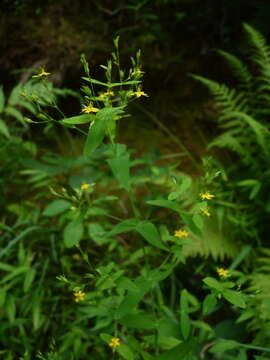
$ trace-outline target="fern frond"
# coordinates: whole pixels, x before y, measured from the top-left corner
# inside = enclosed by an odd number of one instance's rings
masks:
[[[267,84],[267,87],[270,86],[270,48],[267,44],[266,40],[263,35],[248,24],[243,24],[244,28],[248,36],[248,39],[253,53],[250,57],[251,61],[258,65],[259,75],[258,79],[259,81]],[[263,89],[257,89],[261,91]]]
[[[193,243],[189,244],[183,246],[183,255],[193,257],[197,256],[206,257],[212,257],[215,261],[219,260],[223,261],[225,257],[230,258],[235,257],[238,251],[236,244],[227,237],[217,230],[213,224],[209,224],[202,232],[202,237],[195,237]]]
[[[221,113],[226,113],[232,111],[240,111],[247,110],[246,106],[247,102],[245,98],[244,93],[238,92],[234,89],[230,89],[229,87],[224,84],[221,84],[215,81],[196,75],[191,75],[194,79],[199,81],[206,86],[214,97],[218,106],[221,108]]]
[[[230,149],[231,151],[235,152],[241,156],[247,155],[246,154],[246,150],[241,144],[238,139],[234,136],[234,132],[228,131],[217,137],[212,141],[210,143],[207,148],[217,147]]]
[[[267,146],[269,142],[267,142],[267,137],[269,141],[270,139],[270,134],[267,128],[264,126],[259,122],[247,114],[242,112],[234,112],[227,115],[227,118],[237,118],[240,120],[244,121],[250,128],[254,133],[256,137],[257,141],[257,142],[266,153],[267,151]]]
[[[244,88],[243,89],[243,90],[250,91],[252,87],[252,75],[249,70],[247,66],[240,59],[234,55],[222,50],[217,50],[217,51],[226,61],[232,70],[233,74],[235,75],[239,82],[240,87]]]
[[[252,294],[252,308],[250,309],[252,312],[252,316],[248,320],[248,327],[252,330],[256,332],[255,343],[262,345],[265,344],[269,344],[270,338],[270,334],[269,330],[270,326],[270,264],[269,249],[261,249],[269,257],[259,257],[258,262],[258,266],[254,272],[249,276],[251,283],[247,291]],[[264,266],[260,266],[261,263]]]

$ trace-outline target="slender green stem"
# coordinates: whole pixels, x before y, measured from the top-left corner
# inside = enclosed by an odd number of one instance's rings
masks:
[[[88,254],[85,253],[81,248],[79,244],[77,245],[76,246],[80,252],[83,258],[89,266],[91,270],[94,274],[98,274],[99,275],[94,267],[89,260]]]
[[[134,216],[136,217],[134,218],[138,218],[136,219],[140,218],[140,213],[138,209],[135,204],[134,200],[130,192],[129,191],[128,195],[132,208]]]

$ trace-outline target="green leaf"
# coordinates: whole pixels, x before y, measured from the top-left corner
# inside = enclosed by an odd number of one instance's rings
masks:
[[[60,121],[61,123],[66,124],[74,125],[83,124],[87,123],[92,122],[96,119],[96,116],[92,114],[82,114],[82,115],[66,118]]]
[[[241,308],[245,308],[246,306],[245,298],[244,295],[239,292],[232,290],[227,289],[223,291],[223,297],[232,304]]]
[[[181,310],[180,317],[180,321],[181,331],[184,339],[186,340],[188,337],[190,333],[191,326],[191,322],[189,317],[187,313],[186,312]]]
[[[181,311],[188,313],[189,311],[188,302],[189,296],[188,298],[188,293],[186,289],[185,289],[181,291],[180,304]]]
[[[180,207],[178,203],[169,200],[165,200],[166,199],[162,200],[152,200],[145,202],[148,204],[156,206],[168,208],[177,212],[179,211]]]
[[[105,121],[96,120],[90,125],[89,130],[84,148],[84,155],[87,156],[91,155],[91,154],[102,142],[106,134],[107,125]]]
[[[236,323],[241,323],[239,322],[245,321],[251,318],[256,317],[256,310],[254,309],[250,310],[248,310],[241,312],[241,315],[239,317],[236,321]]]
[[[215,307],[217,303],[216,297],[212,294],[210,294],[206,296],[203,302],[203,314],[206,315],[210,313]]]
[[[144,296],[147,291],[152,287],[154,281],[150,281],[145,279],[141,277],[140,277],[135,280],[135,286],[139,289],[136,291],[129,291],[121,303],[119,307],[116,312],[116,319],[120,319],[124,316],[130,313],[132,310],[140,301]]]
[[[181,194],[177,191],[175,191],[171,193],[168,195],[168,200],[171,201],[176,200],[180,195]]]
[[[224,290],[222,283],[221,283],[215,279],[210,277],[207,277],[203,279],[203,282],[211,288],[216,290],[220,292],[223,292],[223,288]]]
[[[146,241],[152,245],[159,248],[164,250],[168,250],[167,248],[162,242],[160,238],[160,236],[154,224],[148,221],[141,221],[136,227],[136,231],[142,236],[143,236]]]
[[[132,351],[128,345],[122,343],[119,347],[116,348],[116,350],[120,356],[121,355],[124,359],[129,360],[134,360],[134,355]]]
[[[106,83],[104,83],[100,81],[90,78],[84,77],[82,77],[83,79],[91,83],[92,83],[108,87],[108,84]]]
[[[127,81],[119,83],[112,83],[108,84],[109,87],[113,87],[127,85],[129,85],[138,84],[142,82],[139,80],[130,80],[132,81]]]
[[[29,267],[27,266],[19,266],[21,267],[17,267],[11,272],[7,275],[1,278],[0,283],[3,284],[20,275],[28,271],[29,269]]]
[[[89,156],[102,142],[104,138],[108,131],[112,121],[114,121],[114,117],[124,112],[120,107],[111,107],[109,108],[104,108],[99,111],[95,116],[95,120],[90,126],[86,142],[84,148],[84,155]]]
[[[24,118],[21,112],[16,109],[12,107],[6,107],[4,112],[9,116],[13,117],[20,122],[20,123],[25,124]]]
[[[3,92],[3,88],[4,87],[0,86],[0,114],[4,109],[5,99],[4,90]]]
[[[221,340],[211,347],[210,352],[215,353],[219,353],[234,349],[240,347],[238,343],[236,341],[232,340]]]
[[[6,300],[4,308],[8,318],[9,322],[12,323],[14,322],[16,314],[16,307],[15,300],[14,296],[10,295],[9,295]]]
[[[106,232],[100,223],[96,222],[98,223],[90,223],[88,226],[88,232],[90,237],[95,241],[97,245],[102,245],[107,242],[109,241],[109,239]]]
[[[152,316],[145,313],[141,313],[139,314],[129,314],[123,317],[119,320],[119,323],[129,328],[138,329],[155,329],[157,324],[156,323],[155,317]]]
[[[181,184],[178,190],[178,191],[180,195],[186,192],[189,187],[191,186],[192,182],[191,176],[190,178],[189,176],[185,178]]]
[[[141,351],[141,355],[143,359],[144,360],[154,360],[154,357],[145,351]]]
[[[193,340],[189,340],[191,341],[186,341],[163,353],[155,357],[155,360],[174,360],[179,359],[184,360],[193,359],[193,358],[198,359],[200,346],[199,348],[198,344]],[[197,355],[197,358],[196,356],[192,358],[192,354]]]
[[[83,231],[84,229],[82,221],[83,220],[79,217],[77,217],[66,226],[63,233],[64,243],[66,247],[71,247],[78,244],[81,239],[83,235]]]
[[[8,139],[10,136],[9,130],[4,121],[0,119],[0,133],[1,133],[7,137]]]
[[[139,222],[140,221],[134,218],[132,218],[123,221],[115,226],[110,232],[105,235],[110,236],[111,236],[126,232],[132,231],[136,231],[149,243],[154,246],[164,250],[168,250],[165,245],[161,242],[160,236],[155,226],[151,222],[147,221],[143,221]]]
[[[192,216],[186,212],[180,210],[179,213],[181,217],[184,222],[193,233],[199,235],[197,236],[201,236],[201,232],[199,228],[200,227],[197,227],[193,220]]]
[[[137,292],[139,290],[133,281],[126,277],[120,277],[122,278],[118,279],[117,284],[118,287],[127,290]]]
[[[119,182],[124,188],[125,190],[130,191],[130,163],[129,154],[126,154],[115,158],[109,159],[107,161],[114,175]]]
[[[2,288],[1,290],[0,288],[0,305],[2,308],[5,302],[6,296],[6,290]]]
[[[23,88],[23,86],[20,82],[19,84],[15,86],[12,90],[8,100],[8,105],[14,106],[14,105],[18,104],[18,103],[21,98],[21,92]]]
[[[203,217],[200,213],[195,213],[192,218],[192,219],[194,223],[197,227],[198,228],[201,230],[202,230],[204,226],[204,222]]]
[[[36,271],[34,268],[30,268],[28,272],[26,274],[24,279],[24,283],[23,288],[25,293],[28,292],[35,277]]]
[[[65,200],[56,200],[52,202],[45,208],[45,209],[43,213],[44,216],[54,216],[62,213],[71,208],[71,203]]]
[[[30,112],[31,113],[35,115],[37,111],[37,110],[30,102],[26,101],[20,99],[17,105],[19,105],[19,106],[24,108]]]
[[[34,330],[36,330],[40,327],[41,323],[41,300],[39,296],[35,296],[32,305],[32,314],[33,324]]]
[[[132,218],[123,221],[119,223],[108,233],[107,232],[107,236],[113,236],[118,234],[127,232],[135,230],[136,227],[138,223],[138,220],[134,218]]]

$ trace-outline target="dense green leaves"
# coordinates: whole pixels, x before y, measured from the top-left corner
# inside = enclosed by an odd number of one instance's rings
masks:
[[[139,313],[137,314],[132,314],[126,315],[119,320],[120,323],[128,328],[141,329],[151,329],[149,330],[156,328],[157,324],[155,317],[146,313]]]
[[[190,167],[186,159],[180,168],[174,161],[179,154],[165,155],[158,151],[137,157],[137,152],[116,141],[127,137],[119,130],[120,120],[128,117],[124,111],[130,103],[145,95],[140,84],[142,73],[138,52],[132,60],[131,70],[124,71],[120,68],[118,38],[113,42],[116,47],[111,59],[103,66],[104,78],[92,79],[86,57],[82,59],[88,85],[83,86],[80,106],[95,106],[94,113],[65,117],[55,95],[69,92],[55,88],[44,74],[34,80],[36,90],[21,98],[22,84],[15,88],[6,102],[0,89],[0,109],[3,122],[0,126],[3,143],[0,148],[2,161],[1,200],[3,214],[0,223],[0,302],[1,310],[0,339],[2,360],[12,360],[17,357],[28,360],[37,356],[45,360],[86,359],[164,360],[237,359],[245,360],[256,353],[268,352],[269,336],[269,249],[264,235],[269,211],[268,191],[269,135],[266,115],[270,113],[266,105],[270,98],[268,80],[269,50],[264,39],[248,29],[254,45],[255,67],[249,72],[244,64],[235,57],[223,54],[236,71],[243,71],[240,89],[231,89],[226,85],[198,77],[211,90],[218,102],[220,125],[227,135],[216,142],[233,146],[241,156],[232,169],[226,162],[226,170],[216,159],[205,159],[191,175],[183,173]],[[160,128],[182,148],[180,139],[160,123]],[[214,199],[202,199],[201,194],[210,191]],[[259,69],[262,73],[254,83],[252,74]],[[35,116],[25,124],[24,115],[28,112]],[[85,135],[84,156],[78,156]],[[223,250],[229,244],[233,244],[235,252]],[[34,132],[35,122],[44,130]],[[59,126],[66,126],[59,139]],[[142,5],[127,6],[136,9],[136,15]],[[85,133],[85,125],[90,123],[89,132]],[[257,86],[258,99],[252,95]],[[42,133],[42,147],[37,139]],[[209,209],[209,214],[203,214],[202,209]],[[260,261],[255,260],[261,251]]]

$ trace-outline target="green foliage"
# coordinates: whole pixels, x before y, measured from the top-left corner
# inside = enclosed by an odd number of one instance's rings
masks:
[[[267,267],[259,270],[259,287],[264,286],[265,293],[258,295],[253,272],[250,276],[247,259],[251,253],[251,248],[229,238],[234,233],[226,228],[228,222],[224,215],[225,199],[221,187],[227,179],[225,171],[217,169],[208,159],[203,162],[202,175],[196,179],[175,169],[176,163],[162,165],[162,156],[140,156],[126,145],[119,143],[119,125],[126,120],[129,103],[147,95],[142,90],[141,79],[140,52],[131,61],[131,68],[124,72],[120,66],[119,45],[116,37],[112,59],[102,66],[105,80],[101,81],[92,77],[85,56],[81,59],[86,76],[82,78],[88,85],[83,85],[81,100],[83,114],[66,117],[58,106],[57,95],[74,93],[54,89],[44,73],[37,75],[30,88],[24,87],[23,96],[34,108],[29,127],[41,123],[45,126],[43,135],[57,142],[58,136],[54,129],[60,127],[68,142],[63,155],[38,147],[38,143],[26,146],[27,158],[22,152],[24,140],[13,135],[8,138],[3,134],[4,146],[1,150],[8,160],[3,171],[9,193],[19,184],[20,192],[8,199],[1,199],[5,215],[1,216],[0,285],[0,335],[3,359],[80,359],[173,360],[180,356],[182,360],[247,358],[248,354],[257,351],[263,356],[270,351],[265,343],[257,345],[259,340],[266,342],[269,338],[266,330],[267,320],[262,335],[256,318],[261,306],[268,304],[268,294],[262,273]],[[226,115],[238,113],[256,147],[268,150],[268,145],[252,115],[244,113],[244,96],[210,81],[202,80],[210,86],[223,106],[221,116],[224,123],[231,120]],[[261,182],[242,178],[236,185],[250,188],[251,201],[259,190]],[[14,153],[8,154],[11,140],[18,143]],[[237,322],[249,320],[249,328],[238,326]],[[84,136],[77,148],[74,134]],[[219,268],[219,261],[226,261],[229,269]],[[12,95],[10,105],[18,104],[17,95]],[[255,344],[246,344],[252,336]],[[19,155],[20,163],[11,161]],[[230,259],[239,253],[229,267]],[[96,94],[96,87],[104,91]]]
[[[270,255],[268,249],[261,249],[261,246],[268,246],[266,225],[268,222],[269,206],[268,185],[270,157],[270,137],[268,120],[269,110],[269,90],[270,48],[262,34],[247,24],[244,24],[244,29],[248,39],[249,47],[248,51],[249,57],[247,65],[235,56],[223,51],[219,51],[231,68],[238,81],[236,88],[231,89],[227,86],[199,76],[193,76],[208,87],[214,97],[219,109],[219,115],[218,119],[222,133],[210,143],[210,147],[216,146],[234,151],[238,155],[237,162],[227,170],[229,181],[224,183],[224,193],[222,205],[227,206],[227,216],[236,237],[240,236],[244,239],[249,238],[255,248],[266,255]],[[269,268],[269,261],[267,257],[260,258],[253,264],[254,269],[249,278],[249,291],[253,294],[248,307],[240,316],[238,321],[247,323],[250,330],[257,333],[254,342],[255,346],[267,345],[269,341],[269,334],[267,330],[269,323],[269,300],[268,296]],[[223,295],[225,299],[239,306],[243,306],[245,301],[241,294],[237,295],[228,290]],[[209,297],[205,305],[205,313],[212,304]]]
[[[269,201],[267,191],[268,166],[270,159],[270,135],[268,122],[269,106],[269,88],[270,48],[262,35],[248,24],[243,24],[249,43],[249,60],[247,64],[235,56],[225,52],[219,51],[228,63],[236,77],[238,82],[235,88],[231,89],[226,85],[198,76],[192,76],[207,86],[213,95],[219,110],[218,120],[222,133],[211,142],[209,146],[229,149],[238,155],[238,161],[235,166],[228,170],[231,185],[228,184],[227,189],[231,195],[227,197],[231,204],[239,203],[241,207],[228,209],[229,213],[228,218],[234,223],[238,223],[240,232],[245,233],[258,242],[263,235]]]

